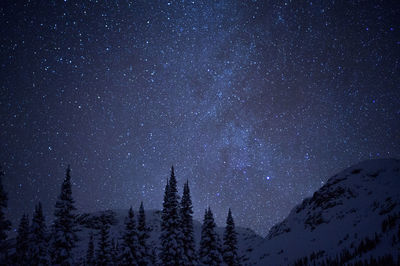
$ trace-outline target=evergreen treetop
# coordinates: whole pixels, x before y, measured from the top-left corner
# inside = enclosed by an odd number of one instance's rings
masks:
[[[183,256],[183,252],[182,235],[180,227],[180,218],[179,197],[177,191],[177,184],[174,171],[174,167],[172,165],[171,170],[171,175],[167,183],[164,196],[163,210],[162,214],[161,233],[160,239],[161,245],[161,259],[164,265],[184,265]]]
[[[35,207],[35,209],[30,229],[30,263],[33,265],[49,265],[48,250],[48,240],[47,229],[45,221],[45,218],[43,214],[42,205],[40,201]]]
[[[139,243],[134,215],[134,213],[131,206],[129,210],[128,215],[125,220],[125,229],[123,234],[121,247],[120,260],[121,265],[138,265],[139,254],[138,253],[138,247]]]
[[[53,264],[70,265],[74,264],[72,250],[75,246],[78,239],[76,233],[77,230],[74,212],[76,209],[74,205],[74,201],[72,197],[71,180],[71,170],[69,165],[66,171],[66,176],[62,184],[61,188],[61,192],[56,202],[55,207],[54,215],[55,217],[53,229],[52,250],[53,256],[52,260]]]
[[[223,252],[223,258],[225,263],[230,266],[235,265],[239,265],[238,257],[237,252],[237,234],[235,230],[235,226],[231,211],[231,209],[229,209],[224,233]]]
[[[94,250],[94,239],[93,232],[91,232],[90,235],[89,239],[88,246],[86,254],[86,265],[93,266],[91,265],[95,265]]]
[[[163,202],[162,216],[161,229],[162,232],[166,232],[167,228],[167,224],[169,213],[168,213],[170,208],[169,205],[168,196],[169,198],[169,179],[167,179],[167,182],[165,188]]]
[[[0,169],[0,245],[4,244],[2,242],[7,239],[7,231],[11,230],[11,225],[10,221],[6,219],[4,211],[7,207],[8,197],[3,187],[2,180],[4,176],[4,172]],[[0,248],[2,248],[1,245]]]
[[[18,265],[25,265],[29,263],[29,244],[30,239],[29,228],[29,220],[28,215],[24,214],[23,213],[22,219],[21,217],[17,233],[16,244],[16,260]]]
[[[100,228],[98,246],[96,260],[96,265],[105,266],[109,265],[111,262],[111,246],[109,234],[110,226],[105,215],[103,213],[100,217],[100,224],[101,222]]]
[[[138,222],[137,231],[138,231],[139,251],[140,254],[139,259],[139,264],[142,265],[147,265],[151,264],[150,257],[149,249],[147,241],[149,238],[148,230],[149,232],[149,230],[146,225],[146,218],[143,203],[142,201],[139,208]]]
[[[193,219],[192,215],[193,213],[189,185],[187,180],[185,184],[184,183],[183,193],[180,206],[181,225],[183,248],[183,258],[185,262],[185,265],[196,265],[196,256],[194,236]]]
[[[219,239],[217,234],[215,230],[216,225],[214,221],[213,215],[209,207],[205,212],[202,228],[199,255],[199,261],[201,265],[220,265],[222,261],[222,257],[220,252],[220,248]]]
[[[8,198],[6,193],[3,187],[2,180],[4,176],[4,172],[0,168],[0,263],[4,263],[4,265],[7,261],[8,253],[8,248],[7,244],[5,240],[7,239],[7,231],[11,230],[11,225],[10,220],[6,219],[4,211],[7,207]]]

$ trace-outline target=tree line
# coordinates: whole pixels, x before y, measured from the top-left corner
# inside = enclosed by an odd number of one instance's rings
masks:
[[[55,203],[54,220],[51,226],[47,228],[42,206],[40,202],[36,205],[31,221],[25,213],[20,220],[16,239],[7,239],[7,233],[11,228],[11,223],[5,216],[4,210],[7,206],[8,197],[2,185],[3,172],[0,172],[0,265],[27,265],[188,265],[240,265],[237,247],[237,234],[235,230],[235,225],[230,208],[227,216],[226,225],[222,241],[219,238],[211,209],[208,207],[205,211],[201,232],[200,247],[196,249],[194,235],[192,202],[188,180],[184,183],[182,198],[178,194],[176,177],[173,166],[164,191],[163,207],[161,215],[161,232],[159,236],[159,246],[157,250],[149,246],[150,230],[147,226],[143,202],[141,202],[137,218],[131,206],[124,221],[124,228],[120,238],[116,241],[110,237],[110,222],[106,215],[100,215],[99,220],[97,239],[94,234],[90,232],[86,254],[78,259],[76,249],[80,241],[78,237],[79,225],[76,213],[75,202],[72,196],[71,179],[71,170],[69,166],[61,186],[61,191]]]

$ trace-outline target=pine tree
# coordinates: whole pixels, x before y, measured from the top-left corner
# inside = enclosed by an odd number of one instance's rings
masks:
[[[119,265],[119,246],[118,241],[115,241],[114,237],[111,242],[111,258],[112,264],[117,265]]]
[[[229,266],[235,265],[239,265],[239,263],[237,253],[237,234],[235,230],[235,226],[233,218],[231,213],[231,209],[229,209],[225,227],[224,236],[223,241],[224,239],[223,248],[223,259],[225,263]]]
[[[180,230],[179,203],[179,197],[177,191],[177,185],[175,177],[174,169],[172,165],[170,178],[167,182],[164,198],[162,217],[160,243],[161,241],[161,259],[164,265],[184,265],[183,255],[182,234]]]
[[[136,224],[132,207],[129,210],[128,216],[125,220],[125,229],[123,234],[121,248],[120,256],[120,261],[121,265],[138,265],[138,256],[139,258],[138,249],[139,243],[136,228]]]
[[[149,248],[147,242],[147,241],[149,237],[148,230],[149,230],[146,226],[146,220],[145,213],[143,205],[143,202],[141,202],[139,210],[138,221],[137,232],[138,230],[139,251],[140,255],[139,258],[139,265],[150,265],[151,263],[150,259]]]
[[[195,241],[194,240],[193,218],[192,216],[193,212],[192,207],[192,203],[190,195],[189,183],[187,181],[184,186],[180,209],[181,223],[181,228],[183,240],[183,251],[184,255],[185,265],[195,265],[196,263]]]
[[[98,246],[96,260],[96,265],[105,266],[110,264],[111,262],[111,247],[109,238],[109,234],[110,226],[105,215],[101,215],[100,218],[100,230],[99,234],[100,238],[98,242]]]
[[[94,237],[92,232],[91,231],[90,236],[88,246],[86,254],[86,265],[92,266],[90,265],[95,265],[94,250]]]
[[[31,225],[30,230],[30,251],[29,249],[30,257],[30,263],[33,265],[49,265],[48,250],[47,229],[41,203],[39,202],[35,207],[35,211],[33,216]]]
[[[29,232],[29,219],[27,215],[23,214],[22,219],[21,217],[17,233],[16,244],[16,261],[18,265],[25,265],[29,264],[29,237],[30,239]]]
[[[199,260],[201,265],[220,265],[222,261],[222,256],[221,258],[219,239],[216,233],[215,228],[216,226],[214,220],[213,215],[209,207],[205,212],[202,228],[199,255]]]
[[[52,256],[53,254],[52,263],[55,264],[66,265],[70,265],[74,264],[72,251],[75,246],[78,239],[76,233],[77,230],[76,227],[75,215],[73,213],[76,209],[74,206],[74,201],[72,197],[71,180],[70,174],[71,170],[69,166],[66,171],[66,176],[62,184],[61,192],[56,202],[54,215],[55,217],[53,229],[52,250]]]
[[[6,219],[4,211],[7,207],[7,203],[8,199],[7,194],[4,190],[2,183],[2,179],[4,175],[4,173],[0,168],[0,264],[4,263],[4,265],[7,261],[8,252],[8,248],[6,244],[7,235],[7,231],[11,230],[11,225],[10,221]]]
[[[169,190],[170,188],[169,184],[169,180],[167,177],[167,182],[165,188],[163,202],[163,206],[161,218],[161,226],[160,241],[161,245],[160,260],[163,262],[167,262],[168,258],[167,255],[168,255],[166,246],[169,235],[169,227],[168,222],[170,206],[169,201]]]

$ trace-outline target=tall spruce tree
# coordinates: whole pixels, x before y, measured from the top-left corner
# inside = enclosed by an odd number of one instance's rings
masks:
[[[90,234],[87,251],[86,253],[86,257],[85,261],[87,262],[84,264],[90,266],[95,265],[94,242],[94,236],[92,231]]]
[[[216,225],[214,221],[213,215],[209,207],[205,212],[202,228],[199,255],[199,261],[201,265],[220,265],[222,262],[222,257],[220,252],[220,248],[219,239],[217,234],[215,230]]]
[[[120,259],[119,261],[121,265],[138,265],[139,256],[138,251],[139,243],[134,215],[134,213],[131,206],[129,210],[128,216],[125,220],[125,229],[123,233],[122,240],[120,255]]]
[[[182,234],[180,229],[179,202],[179,197],[177,191],[177,184],[174,172],[174,169],[172,165],[171,170],[171,174],[170,178],[167,182],[164,198],[162,217],[160,243],[161,241],[161,258],[163,265],[184,265],[183,255]]]
[[[196,256],[194,236],[193,219],[192,214],[193,216],[192,203],[190,193],[189,184],[187,180],[184,185],[183,192],[180,209],[181,222],[181,226],[183,247],[183,253],[184,265],[196,265]]]
[[[109,265],[111,262],[111,246],[109,234],[110,226],[105,215],[103,213],[100,217],[100,227],[99,236],[98,247],[96,257],[96,265],[103,266]]]
[[[29,263],[29,250],[30,244],[29,223],[29,219],[27,215],[23,214],[22,219],[21,217],[17,233],[16,244],[16,264],[19,265],[28,265]]]
[[[8,199],[7,194],[4,190],[2,183],[2,180],[4,176],[4,172],[0,168],[0,264],[7,264],[8,248],[6,244],[7,234],[7,233],[11,228],[11,224],[9,220],[6,219],[4,211],[7,207],[7,205]]]
[[[35,211],[32,220],[30,230],[30,251],[29,249],[30,257],[30,263],[33,265],[49,265],[48,248],[48,240],[47,229],[41,203],[39,202],[35,207]]]
[[[161,218],[162,218],[161,223],[161,230],[160,241],[162,242],[163,239],[167,237],[167,232],[168,224],[167,224],[169,212],[170,207],[169,206],[168,196],[169,186],[169,179],[167,179],[167,182],[165,188],[163,202],[163,206]]]
[[[54,214],[55,218],[53,228],[52,251],[52,263],[62,265],[72,265],[74,261],[72,250],[76,245],[78,238],[76,234],[77,229],[74,212],[76,209],[74,206],[74,201],[72,197],[71,180],[71,170],[69,165],[66,171],[66,176],[61,187],[61,192],[55,205],[55,210]]]
[[[227,218],[226,223],[223,240],[223,259],[224,261],[228,266],[239,265],[238,255],[237,254],[237,234],[235,230],[235,226],[233,218],[231,213],[231,209],[229,209]]]
[[[148,232],[149,230],[146,225],[146,220],[145,213],[143,205],[143,202],[141,202],[139,210],[138,221],[137,232],[138,230],[139,251],[140,254],[139,259],[139,265],[150,265],[151,263],[149,249],[147,242],[149,236]]]

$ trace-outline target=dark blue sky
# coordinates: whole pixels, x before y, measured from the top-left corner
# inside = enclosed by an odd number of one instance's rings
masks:
[[[9,216],[14,225],[23,212],[31,213],[35,204],[40,200],[49,215],[52,211],[68,163],[72,166],[73,194],[79,211],[137,207],[142,199],[146,208],[161,208],[164,188],[172,163],[175,167],[179,188],[187,178],[191,187],[195,216],[199,220],[208,204],[213,209],[218,224],[223,225],[229,206],[238,225],[250,227],[264,236],[272,225],[285,217],[292,207],[311,194],[336,172],[358,161],[373,158],[399,157],[400,153],[400,47],[399,2],[394,1],[201,1],[2,1],[1,6],[1,24],[0,161],[6,173],[3,183],[9,194]]]

